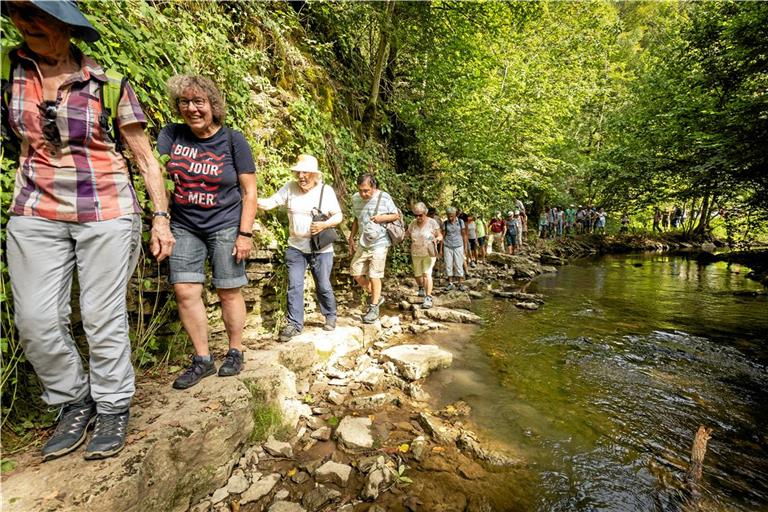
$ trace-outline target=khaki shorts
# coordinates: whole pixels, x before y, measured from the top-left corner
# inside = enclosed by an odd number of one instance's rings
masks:
[[[350,269],[351,276],[367,276],[370,278],[375,278],[380,279],[384,277],[388,247],[377,248],[372,250],[367,250],[363,249],[358,246],[351,262]]]
[[[421,277],[425,275],[431,277],[431,276],[437,257],[425,256],[418,256],[412,255],[412,259],[413,267],[414,277]]]

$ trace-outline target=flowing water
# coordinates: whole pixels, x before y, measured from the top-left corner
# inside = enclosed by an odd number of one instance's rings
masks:
[[[445,404],[462,398],[471,405],[479,433],[518,448],[530,464],[526,470],[537,485],[518,489],[524,509],[546,511],[597,510],[636,511],[678,509],[693,436],[700,424],[714,428],[704,463],[702,510],[768,511],[768,298],[744,293],[762,288],[745,277],[748,269],[722,264],[703,266],[678,255],[631,255],[581,261],[534,280],[525,291],[545,294],[546,302],[539,311],[518,311],[512,302],[491,299],[479,301],[476,311],[485,318],[485,325],[468,339],[450,341],[449,346],[456,356],[453,368],[431,377],[427,388]]]

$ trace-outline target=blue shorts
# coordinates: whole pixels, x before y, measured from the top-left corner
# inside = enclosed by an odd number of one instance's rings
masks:
[[[505,239],[506,237],[506,244],[509,245],[516,245],[516,235],[507,233]]]
[[[484,247],[486,244],[486,236],[482,236],[477,239],[478,243],[478,244],[480,247]]]
[[[172,223],[171,230],[176,242],[170,260],[170,283],[206,283],[205,265],[206,259],[210,259],[213,271],[212,284],[216,289],[229,289],[242,287],[248,283],[245,271],[245,260],[237,263],[232,253],[239,230],[238,226],[222,229],[211,234],[195,233]]]

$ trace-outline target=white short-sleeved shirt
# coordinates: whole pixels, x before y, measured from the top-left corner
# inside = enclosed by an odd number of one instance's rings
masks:
[[[331,216],[341,211],[335,192],[332,187],[323,183],[319,183],[312,189],[306,192],[302,191],[297,182],[291,180],[273,195],[267,198],[258,200],[259,207],[269,210],[279,206],[287,206],[289,221],[289,236],[288,245],[308,254],[311,250],[310,242],[311,236],[310,228],[312,221],[312,208],[318,208],[322,191],[322,201],[321,212]],[[324,253],[333,252],[333,244],[328,245],[317,253]]]

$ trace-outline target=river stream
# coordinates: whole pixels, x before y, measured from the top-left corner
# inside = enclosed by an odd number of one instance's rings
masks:
[[[469,403],[480,435],[514,446],[529,463],[527,471],[536,485],[521,486],[516,492],[527,510],[550,511],[594,510],[637,511],[678,509],[693,436],[700,424],[714,428],[704,464],[702,510],[747,511],[768,509],[768,298],[748,295],[762,287],[745,277],[748,269],[722,263],[704,266],[682,256],[654,254],[607,257],[577,262],[531,281],[525,291],[545,294],[546,302],[539,311],[519,311],[512,302],[490,299],[478,301],[474,309],[486,323],[468,339],[455,339],[446,343],[456,356],[452,369],[431,376],[426,388],[444,404],[460,399]]]

